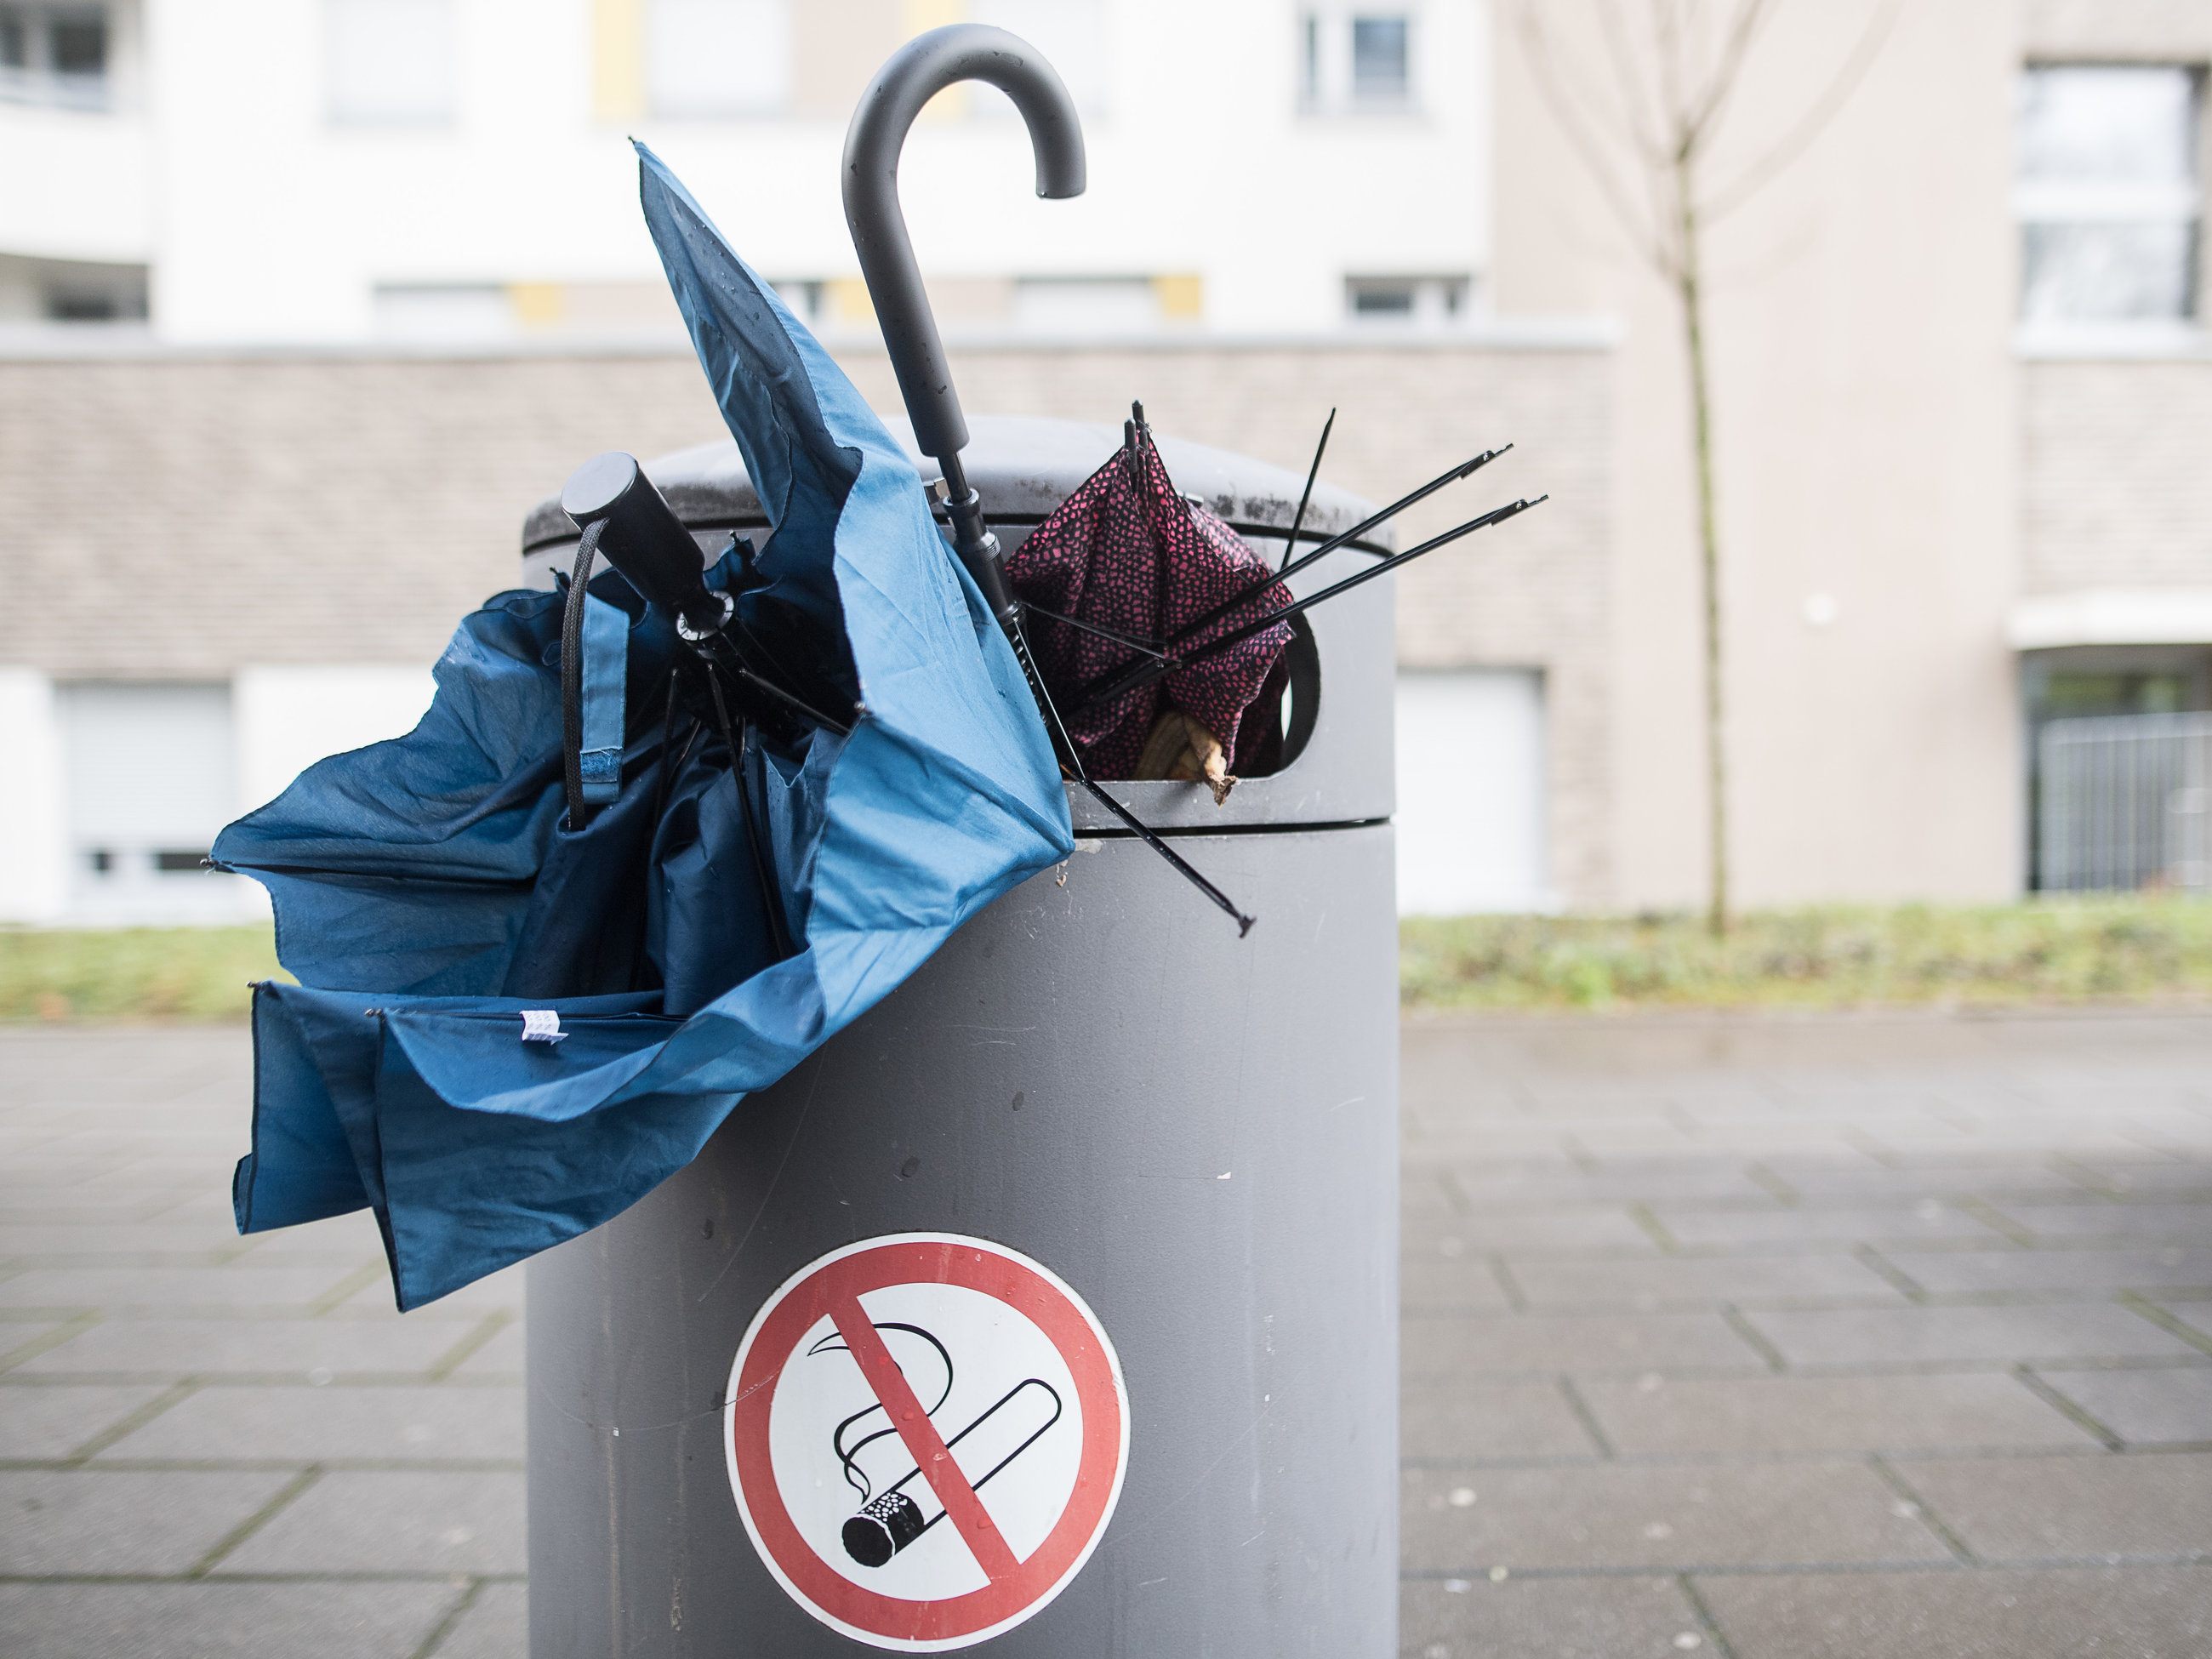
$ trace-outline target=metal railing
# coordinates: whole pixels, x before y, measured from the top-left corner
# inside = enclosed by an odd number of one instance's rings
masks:
[[[2212,886],[2212,714],[2173,714],[2069,719],[2047,723],[2039,732],[2036,869],[2038,888],[2046,891],[2117,890],[2155,887],[2203,893]]]

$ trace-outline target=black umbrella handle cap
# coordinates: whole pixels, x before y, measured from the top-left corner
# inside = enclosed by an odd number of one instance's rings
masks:
[[[847,136],[843,162],[843,204],[854,246],[921,450],[942,462],[966,447],[969,433],[919,271],[898,197],[897,170],[903,142],[921,109],[934,94],[957,82],[975,79],[1007,93],[1027,125],[1035,154],[1038,195],[1049,198],[1073,198],[1085,189],[1085,154],[1079,113],[1060,77],[1033,46],[1005,30],[978,24],[957,24],[929,31],[908,42],[883,65],[859,101]]]
[[[706,589],[699,547],[632,456],[621,452],[606,452],[586,462],[572,474],[560,494],[562,509],[581,528],[601,522],[599,552],[648,602],[673,615],[686,637],[696,639],[718,632],[729,618],[730,601]]]

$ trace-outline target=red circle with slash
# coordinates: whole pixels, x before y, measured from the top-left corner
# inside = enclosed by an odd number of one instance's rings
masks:
[[[1077,1575],[1102,1537],[1117,1501],[1127,1460],[1128,1407],[1117,1357],[1102,1326],[1070,1286],[1038,1262],[988,1239],[918,1232],[866,1240],[823,1256],[787,1280],[755,1316],[732,1364],[726,1413],[726,1451],[740,1516],[765,1564],[787,1592],[817,1619],[869,1644],[911,1652],[969,1647],[1022,1622],[1042,1608]],[[859,1301],[869,1292],[928,1285],[951,1285],[994,1298],[1033,1325],[1054,1348],[1073,1383],[1080,1411],[1081,1446],[1073,1488],[1057,1520],[1026,1557],[1016,1556]],[[890,1595],[857,1583],[827,1561],[793,1521],[771,1454],[770,1416],[787,1367],[825,1318],[830,1321],[951,1523],[988,1580],[987,1586],[930,1601]]]

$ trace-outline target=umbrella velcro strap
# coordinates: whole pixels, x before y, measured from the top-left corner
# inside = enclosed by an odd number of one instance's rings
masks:
[[[619,791],[621,749],[623,742],[628,619],[619,610],[589,594],[588,586],[605,520],[595,520],[583,528],[564,605],[560,672],[562,762],[567,827],[580,831],[588,818],[585,808],[612,802]],[[586,750],[599,751],[586,775]]]
[[[629,617],[620,607],[593,596],[586,596],[582,632],[581,719],[578,769],[581,798],[586,805],[602,805],[613,802],[619,792],[626,719],[625,701]]]

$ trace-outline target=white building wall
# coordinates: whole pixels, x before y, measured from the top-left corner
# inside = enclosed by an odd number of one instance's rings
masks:
[[[1398,902],[1401,914],[1431,915],[1541,911],[1559,908],[1548,861],[1547,746],[1543,676],[1532,669],[1471,669],[1400,673],[1395,700]]]
[[[594,0],[453,0],[456,97],[447,121],[375,125],[335,117],[330,102],[324,0],[144,0],[144,96],[107,115],[33,111],[0,111],[0,173],[36,186],[0,196],[0,252],[151,261],[155,328],[185,342],[334,342],[372,337],[379,286],[659,284],[659,274],[639,216],[628,134],[641,136],[669,159],[750,260],[773,277],[836,281],[858,275],[838,197],[839,161],[850,98],[842,82],[778,114],[685,119],[595,114]],[[1486,29],[1482,0],[1401,0],[1413,21],[1413,103],[1404,113],[1313,114],[1298,109],[1300,6],[1287,0],[1098,0],[1103,68],[1076,77],[1097,88],[1087,120],[1091,190],[1071,203],[1036,199],[1027,139],[996,92],[975,88],[944,118],[927,113],[905,153],[904,200],[923,270],[939,283],[1023,276],[1198,277],[1205,328],[1240,331],[1334,329],[1344,319],[1346,276],[1451,274],[1482,280],[1490,260]],[[915,27],[994,7],[978,3],[907,7]]]
[[[307,768],[319,759],[408,732],[428,707],[434,685],[427,665],[262,665],[246,668],[234,679],[232,694],[241,813],[275,799]]]
[[[408,732],[428,706],[434,682],[424,665],[252,665],[225,687],[110,684],[60,688],[35,668],[0,668],[0,924],[136,925],[244,919],[267,913],[263,891],[252,882],[191,872],[155,872],[146,863],[155,848],[202,849],[222,823],[273,799],[315,760]],[[85,856],[95,846],[111,850],[110,868],[93,871]]]
[[[64,910],[67,892],[66,834],[62,751],[53,684],[48,676],[32,668],[0,666],[0,923],[52,922]]]

